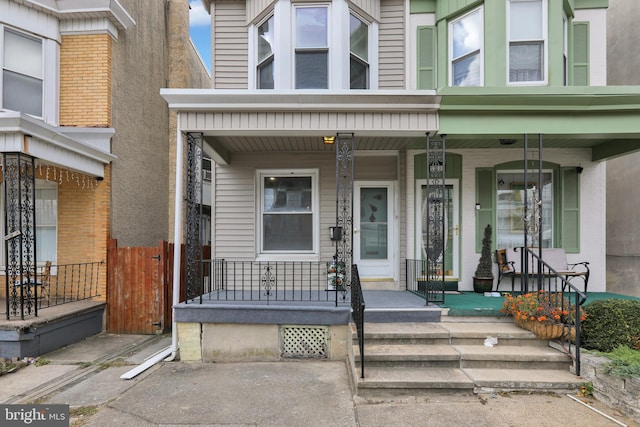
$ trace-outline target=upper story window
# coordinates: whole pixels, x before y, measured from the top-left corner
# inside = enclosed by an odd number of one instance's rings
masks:
[[[257,88],[264,89],[274,89],[274,51],[273,47],[274,43],[274,17],[270,16],[265,22],[258,26],[258,40],[257,44],[258,52],[257,77]]]
[[[368,36],[369,32],[368,25],[353,14],[350,15],[350,89],[369,89],[369,70],[368,55],[369,45]]]
[[[545,35],[546,31],[545,6],[544,0],[509,0],[508,5],[509,32],[508,65],[509,83],[535,82],[540,83],[545,81],[545,62],[546,50]]]
[[[329,65],[328,24],[328,6],[300,6],[295,8],[295,89],[328,89],[329,77],[328,73]]]
[[[450,84],[453,86],[481,86],[483,82],[483,8],[478,8],[459,18],[451,22],[449,29],[450,38],[449,42],[450,62]]]
[[[38,117],[43,117],[43,89],[44,85],[43,46],[42,40],[8,29],[4,29],[3,33],[1,62],[2,60],[2,81],[0,85],[2,93],[2,108],[18,111]]]
[[[278,90],[299,89],[377,89],[377,65],[378,49],[377,38],[378,24],[362,11],[356,13],[350,9],[346,0],[334,0],[330,3],[293,2],[282,0],[274,3],[270,14],[249,28],[251,43],[249,47],[252,62],[249,69],[250,81],[258,89],[274,89]]]

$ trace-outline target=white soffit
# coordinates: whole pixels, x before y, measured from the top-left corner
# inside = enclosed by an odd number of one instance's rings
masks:
[[[115,132],[112,128],[73,128],[53,127],[39,120],[17,112],[0,110],[0,152],[22,152],[48,163],[71,169],[95,177],[104,177],[104,167],[117,157],[102,148],[110,147],[110,139]]]

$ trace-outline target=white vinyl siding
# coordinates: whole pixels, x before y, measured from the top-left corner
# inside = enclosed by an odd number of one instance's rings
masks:
[[[260,188],[256,188],[256,170],[275,169],[291,169],[291,164],[301,169],[316,169],[317,173],[319,226],[317,235],[319,252],[315,254],[299,255],[284,255],[287,260],[293,259],[330,260],[335,251],[335,246],[329,239],[328,228],[335,225],[335,153],[267,153],[235,154],[231,166],[215,165],[216,189],[212,208],[215,219],[213,235],[216,257],[232,260],[281,259],[282,255],[273,254],[260,256],[258,252],[257,239],[257,213],[261,212],[257,203],[259,199],[257,192]]]
[[[382,0],[381,3],[379,33],[379,81],[378,85],[380,89],[405,89],[405,9],[405,3],[401,0]],[[376,77],[372,73],[372,78]]]
[[[248,39],[247,28],[245,24],[245,2],[216,2],[215,7],[215,13],[213,13],[213,48],[212,69],[213,89],[248,89]]]

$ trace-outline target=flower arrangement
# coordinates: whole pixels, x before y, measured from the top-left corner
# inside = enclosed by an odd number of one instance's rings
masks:
[[[556,338],[562,335],[563,325],[575,325],[576,310],[575,305],[570,303],[568,299],[564,297],[562,293],[558,293],[542,291],[513,296],[515,295],[506,294],[501,312],[513,317],[516,324],[521,327],[531,331],[542,338]],[[585,320],[587,315],[581,308],[580,311],[580,319]],[[544,326],[556,326],[555,330]]]

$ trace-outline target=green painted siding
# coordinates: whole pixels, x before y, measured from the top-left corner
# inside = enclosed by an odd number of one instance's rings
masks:
[[[562,2],[556,1],[547,1],[548,13],[548,36],[547,41],[548,57],[547,74],[546,78],[549,86],[565,86],[564,53],[563,55],[564,45],[563,16],[563,7]]]
[[[497,86],[506,86],[507,82],[507,21],[505,0],[486,0],[484,7],[484,85],[488,87]]]
[[[435,13],[437,0],[410,0],[410,14],[423,13]]]
[[[424,27],[418,27],[417,46],[417,61],[418,65],[417,76],[417,89],[436,89],[436,27],[430,26]]]
[[[437,4],[437,13],[438,19],[448,19],[454,16],[460,15],[460,14],[480,5],[481,5],[485,2],[481,0],[439,0]],[[488,1],[496,1],[494,0],[485,0]]]
[[[589,86],[589,31],[590,31],[588,22],[574,22],[572,28],[573,39],[571,61],[572,84],[576,86]]]
[[[560,171],[561,179],[560,179],[562,187],[560,196],[561,210],[560,208],[561,222],[561,229],[556,231],[560,233],[560,239],[557,241],[556,246],[564,248],[567,253],[580,253],[580,216],[579,175],[576,167],[563,167]]]
[[[609,0],[573,0],[575,4],[575,9],[589,9],[608,8],[609,4]]]
[[[494,168],[476,168],[476,203],[480,205],[480,209],[476,209],[476,222],[475,226],[476,232],[476,252],[481,252],[484,229],[487,224],[491,224],[494,235],[492,239],[495,243],[495,196],[496,192],[495,185],[495,172]]]

